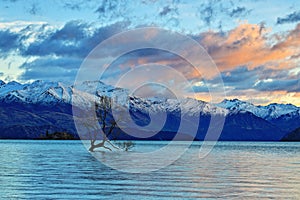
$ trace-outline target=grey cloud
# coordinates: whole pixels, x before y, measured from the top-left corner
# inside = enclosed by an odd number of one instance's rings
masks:
[[[173,10],[168,6],[163,7],[163,10],[160,12],[159,13],[160,16],[164,16],[171,12]]]
[[[224,86],[228,86],[233,88],[238,91],[250,89],[255,89],[259,91],[273,91],[284,90],[290,92],[296,92],[300,91],[299,78],[293,77],[289,75],[288,71],[275,70],[266,68],[263,66],[250,70],[245,67],[239,67],[233,70],[229,71],[225,71],[220,74],[224,82]],[[207,80],[208,84],[216,84],[215,78],[211,80]]]
[[[100,13],[104,13],[114,10],[118,5],[118,1],[103,0],[99,7],[97,8],[96,12]]]
[[[114,1],[108,0],[102,0],[102,1],[95,11],[98,15],[99,19],[103,19],[110,20],[110,19],[114,20],[121,17],[124,21],[126,17],[124,16],[128,14],[128,3],[124,0],[118,0]]]
[[[53,32],[50,32],[42,36],[37,42],[33,43],[27,48],[22,52],[24,56],[44,56],[48,55],[67,56],[74,56],[83,58],[97,45],[101,42],[114,34],[126,29],[127,25],[126,23],[122,22],[117,23],[106,27],[102,27],[97,29],[91,35],[87,29],[90,28],[90,25],[79,21],[70,21],[62,28]]]
[[[204,4],[202,5],[201,6],[199,10],[199,15],[201,19],[205,22],[205,24],[209,26],[211,24],[213,17],[214,13],[214,9],[212,5],[211,4],[205,5]]]
[[[31,15],[36,15],[39,11],[40,13],[40,9],[37,4],[32,4],[28,11]]]
[[[249,12],[245,7],[238,7],[233,9],[232,9],[230,13],[229,11],[229,16],[232,17],[239,17],[244,16],[248,14],[249,14],[250,10]]]
[[[19,77],[19,79],[24,80],[33,80],[37,79],[52,80],[74,80],[75,77],[80,65],[82,61],[81,59],[67,58],[61,58],[43,57],[45,58],[40,58],[35,60],[31,62],[26,62],[21,65],[20,68],[24,70],[23,74]]]
[[[1,37],[0,44],[0,58],[2,53],[2,56],[4,56],[12,50],[14,50],[18,48],[19,47],[19,43],[20,35],[16,33],[11,32],[8,30],[0,30],[0,39]]]
[[[288,80],[287,79],[283,80],[275,80],[268,82],[270,81],[260,81],[254,88],[260,91],[279,91],[281,90],[291,92],[300,92],[300,88],[299,81],[298,79],[292,79]]]
[[[48,29],[48,25],[36,26],[30,25],[21,30],[17,33],[11,32],[8,30],[0,30],[0,57],[6,57],[11,51],[15,51],[24,57],[29,57],[34,56],[41,57],[31,62],[25,62],[21,67],[25,72],[19,77],[21,80],[44,79],[55,79],[60,78],[73,79],[81,63],[88,53],[97,45],[104,40],[113,35],[128,28],[128,22],[120,22],[104,27],[96,28],[91,32],[92,25],[78,21],[72,21],[65,24],[65,26],[59,29],[55,30]],[[37,31],[40,33],[36,39],[28,45],[26,42],[33,32]]]
[[[192,91],[188,91],[191,92],[200,93],[205,92],[209,92],[209,90],[207,86],[205,85],[201,86],[192,86]]]
[[[277,24],[293,23],[296,22],[300,21],[300,11],[296,11],[292,13],[287,15],[287,16],[280,18],[282,17],[278,17],[277,20]]]
[[[90,2],[94,2],[92,1],[83,0],[77,1],[72,0],[70,1],[64,1],[63,6],[66,9],[75,10],[79,11],[83,8],[85,8]]]
[[[224,84],[224,86],[234,87],[235,89],[240,90],[252,88],[252,86],[258,78],[258,76],[259,72],[263,69],[262,67],[256,68],[252,70],[250,70],[246,67],[245,66],[241,66],[230,71],[225,71],[220,74]],[[219,79],[215,78],[206,81],[209,83],[212,84],[217,84]]]
[[[66,8],[72,10],[79,10],[82,8],[78,5],[80,4],[76,4],[68,3],[68,2],[64,4],[64,8]]]
[[[171,7],[170,5],[166,5],[168,6],[164,6],[162,10],[159,12],[159,16],[163,17],[169,14],[179,15],[178,14],[178,10],[176,6]]]
[[[44,35],[40,36],[40,40],[33,43],[22,53],[26,56],[31,55],[35,55],[42,56],[54,54],[59,55],[74,54],[78,49],[76,48],[82,39],[84,39],[85,35],[85,29],[86,25],[76,21],[72,21],[72,22],[67,23],[63,28],[52,33],[52,32],[47,34],[49,35]]]
[[[291,59],[296,59],[300,58],[300,54],[296,54],[296,55],[291,56]]]

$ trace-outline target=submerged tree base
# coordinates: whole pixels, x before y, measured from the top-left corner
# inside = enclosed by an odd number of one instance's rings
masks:
[[[91,145],[89,149],[90,152],[94,152],[95,149],[100,148],[108,149],[108,150],[112,151],[112,148],[111,148],[107,146],[105,146],[105,143],[108,143],[115,149],[126,151],[128,151],[134,147],[134,143],[132,141],[128,141],[118,142],[114,144],[111,141],[107,140],[103,140],[103,141],[97,144],[94,144],[94,142],[91,142]]]

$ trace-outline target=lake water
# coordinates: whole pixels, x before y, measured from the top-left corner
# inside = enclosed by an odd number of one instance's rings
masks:
[[[219,142],[208,156],[203,159],[197,159],[197,155],[201,142],[195,142],[187,152],[178,160],[172,164],[160,170],[145,174],[133,173],[125,173],[108,167],[97,160],[88,152],[80,141],[48,141],[0,140],[0,199],[197,199],[201,198],[206,199],[220,198],[225,199],[271,199],[300,199],[300,143],[228,142]],[[168,143],[167,142],[137,142],[134,151],[154,150]],[[108,158],[119,154],[108,152],[96,152],[95,154]],[[181,143],[172,147],[174,151],[181,149]],[[142,166],[143,163],[136,163]],[[129,163],[132,161],[123,161]]]

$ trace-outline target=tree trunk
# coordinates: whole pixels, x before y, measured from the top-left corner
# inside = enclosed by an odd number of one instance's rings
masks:
[[[89,151],[94,152],[94,149],[102,147],[104,147],[105,140],[104,140],[100,143],[95,145],[94,142],[91,142],[91,147],[90,145]]]

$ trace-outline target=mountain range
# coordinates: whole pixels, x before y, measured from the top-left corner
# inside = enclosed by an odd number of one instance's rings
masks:
[[[99,81],[87,81],[74,85],[57,82],[38,81],[28,84],[22,84],[14,81],[7,83],[0,81],[0,138],[13,139],[35,139],[48,132],[54,132],[61,131],[70,133],[78,137],[73,118],[72,111],[72,105],[79,107],[88,104],[101,96],[118,97],[118,101],[130,107],[130,114],[135,123],[141,126],[145,126],[151,121],[149,116],[159,116],[163,113],[166,113],[166,122],[160,132],[148,138],[143,137],[144,132],[140,132],[134,129],[135,126],[127,127],[128,130],[139,133],[132,136],[125,133],[121,134],[119,139],[136,139],[169,140],[175,137],[176,133],[180,131],[177,138],[184,140],[194,138],[201,141],[205,138],[211,119],[225,118],[225,122],[219,140],[244,141],[277,141],[288,138],[298,138],[296,137],[288,137],[289,133],[300,127],[300,108],[291,104],[278,104],[274,103],[266,106],[257,106],[250,103],[236,99],[230,100],[226,99],[217,104],[213,104],[199,100],[189,98],[181,99],[170,99],[154,97],[152,98],[143,98],[136,96],[129,96],[127,89],[117,88],[105,84]],[[184,115],[185,122],[189,127],[185,129],[180,129],[181,119]],[[219,123],[214,123],[210,128],[217,130]],[[195,136],[189,130],[196,130]]]

